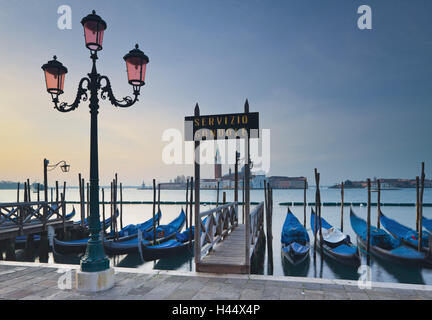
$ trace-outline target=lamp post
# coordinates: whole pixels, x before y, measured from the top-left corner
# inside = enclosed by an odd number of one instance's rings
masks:
[[[71,104],[60,102],[58,98],[63,92],[65,74],[69,71],[55,58],[41,67],[45,73],[47,91],[51,94],[55,109],[61,112],[69,112],[77,108],[81,100],[86,101],[89,97],[89,105],[91,117],[90,130],[90,208],[89,223],[90,237],[85,254],[81,260],[81,273],[93,273],[93,275],[84,275],[81,281],[79,274],[77,281],[78,290],[82,284],[82,290],[91,291],[97,291],[105,289],[113,285],[113,272],[109,266],[109,261],[104,252],[102,243],[99,235],[100,231],[99,198],[98,139],[97,118],[99,106],[98,94],[100,89],[100,96],[103,100],[108,99],[115,107],[129,107],[136,103],[145,79],[146,66],[149,61],[148,57],[137,46],[123,57],[126,63],[129,84],[132,84],[134,99],[128,96],[120,100],[115,97],[112,90],[109,78],[98,73],[96,68],[97,52],[102,50],[103,37],[107,24],[93,9],[92,13],[83,18],[81,22],[84,28],[85,45],[90,51],[90,57],[92,61],[92,68],[88,76],[80,80],[75,101]],[[100,275],[104,278],[97,278],[97,274],[108,270],[112,271],[112,283],[106,279],[107,275]],[[84,282],[98,282],[98,288],[86,288],[90,285]],[[109,283],[104,285],[100,288],[99,283]]]
[[[69,172],[70,168],[70,165],[66,163],[67,162],[63,160],[53,165],[49,165],[49,160],[45,159],[44,160],[44,198],[45,202],[48,202],[48,177],[47,172],[50,171],[54,170],[56,168],[60,165],[62,172]]]

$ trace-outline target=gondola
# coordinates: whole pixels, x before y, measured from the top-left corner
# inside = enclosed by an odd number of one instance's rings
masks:
[[[53,251],[62,254],[75,254],[84,253],[86,249],[89,238],[87,237],[83,239],[67,241],[63,241],[59,240],[54,237],[53,240]],[[126,241],[137,237],[138,231],[139,230],[142,232],[146,232],[150,231],[153,227],[153,218],[152,218],[136,226],[134,228],[129,225],[121,229],[118,233],[118,237],[117,241],[125,240]],[[111,232],[110,234],[105,234],[103,241],[105,247],[114,241],[114,233]],[[162,213],[158,212],[155,217],[156,221],[159,221]]]
[[[423,216],[422,219],[422,225],[425,229],[431,233],[432,233],[432,219],[429,219]]]
[[[412,248],[403,245],[401,241],[388,233],[382,229],[378,229],[372,225],[370,228],[370,253],[385,260],[396,263],[414,265],[419,267],[423,266],[430,267],[430,262],[427,256],[424,252],[419,252]],[[352,227],[356,234],[359,246],[365,251],[367,247],[367,222],[355,215],[351,207],[350,214],[350,218]]]
[[[18,249],[23,249],[25,246],[27,239],[28,236],[32,236],[30,235],[23,235],[21,236],[17,236],[15,240],[15,248]],[[38,246],[41,238],[39,234],[34,234],[33,236],[33,240],[36,247]],[[65,216],[65,220],[68,221],[72,219],[75,215],[76,214],[74,206],[72,212],[68,214]]]
[[[319,233],[320,225],[315,223],[319,219],[311,207],[311,217],[310,222],[313,232],[315,232],[315,226],[317,231],[316,235],[317,239],[316,243],[318,247],[322,249],[323,253],[327,256],[337,261],[342,264],[358,267],[361,263],[359,255],[358,248],[354,245],[352,243],[349,236],[344,234],[338,229],[329,224],[325,219],[321,217],[322,233],[323,239],[321,244]]]
[[[298,265],[304,261],[309,255],[310,247],[309,243],[310,241],[309,236],[306,230],[303,226],[290,210],[288,207],[286,218],[282,230],[281,238],[282,248],[282,253],[283,257],[287,259],[290,263],[294,265]]]
[[[161,244],[175,237],[177,233],[181,231],[185,223],[186,217],[183,208],[178,217],[166,225],[159,225],[156,229],[156,243],[154,241],[154,230],[146,231],[137,234],[139,235],[131,239],[121,239],[114,241],[105,241],[104,243],[105,253],[112,255],[119,255],[136,253],[140,253],[142,248],[156,244]]]
[[[142,256],[145,261],[149,261],[161,259],[170,257],[193,251],[190,240],[191,239],[190,235],[192,231],[192,242],[193,244],[194,228],[193,226],[191,232],[190,228],[181,233],[177,232],[175,238],[166,241],[155,245],[142,245],[141,252]]]
[[[419,232],[412,229],[403,225],[396,221],[386,216],[380,211],[380,220],[385,229],[396,238],[400,240],[405,244],[409,246],[417,249],[419,242]],[[429,251],[429,234],[426,232],[422,232],[422,250],[426,252]]]

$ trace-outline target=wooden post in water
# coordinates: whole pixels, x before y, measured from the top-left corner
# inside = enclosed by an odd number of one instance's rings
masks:
[[[367,254],[369,257],[370,251],[370,243],[371,215],[371,181],[368,177],[367,182],[368,193],[367,212],[367,249],[366,247]]]
[[[161,187],[160,183],[158,183],[158,212],[160,212],[160,195]],[[157,225],[158,227],[159,225],[159,220],[156,221]]]
[[[188,212],[189,204],[188,202],[189,198],[188,200],[189,183],[189,178],[187,178],[186,187],[186,198],[185,205],[186,203],[185,207],[186,221],[186,231],[188,228],[189,223],[188,220]]]
[[[422,162],[421,177],[421,186],[420,193],[419,212],[419,234],[418,251],[421,251],[422,249],[422,241],[423,235],[422,230],[423,210],[423,204],[424,184],[425,179],[424,166],[424,162]]]
[[[314,170],[316,186],[315,201],[315,215],[314,234],[314,249],[316,246],[317,233],[318,225],[318,173],[316,167]]]
[[[79,193],[80,209],[80,213],[81,219],[80,223],[81,227],[84,227],[85,214],[85,210],[83,192],[83,186],[82,182],[81,173],[78,174],[79,182]]]
[[[246,240],[246,244],[245,253],[246,259],[245,263],[250,271],[250,138],[248,133],[245,143],[245,168],[244,172],[245,176],[245,194],[246,198],[245,209],[245,218]],[[249,106],[247,98],[244,107],[244,113],[247,114],[249,113]]]
[[[65,194],[63,193],[61,193],[61,200],[62,218],[63,230],[64,240],[68,240],[66,238],[66,227],[65,223],[66,219],[65,220],[66,216]]]
[[[416,230],[418,233],[419,229],[419,196],[419,176],[416,176]]]
[[[272,236],[272,190],[269,183],[265,183],[264,186],[265,190],[265,194],[266,228],[267,240],[268,262],[268,274],[271,275],[273,274],[273,260],[272,241],[273,237]]]
[[[59,184],[57,180],[56,182],[56,202],[57,206],[59,202]]]
[[[24,194],[23,199],[24,197],[24,202],[28,202],[27,189],[27,182],[24,182]]]
[[[20,182],[18,182],[17,185],[17,201],[19,204],[20,198]]]
[[[342,182],[341,185],[341,232],[343,232],[344,220],[343,221],[344,215],[344,182]]]
[[[380,179],[378,179],[377,182],[377,228],[380,229],[380,225],[381,211],[380,207],[381,203],[381,186]]]
[[[63,198],[64,196],[63,202],[67,201],[65,200],[66,198],[66,181],[64,181],[63,188]]]
[[[201,259],[201,254],[200,231],[201,228],[200,221],[200,163],[200,140],[194,142],[194,171],[195,179],[194,177],[195,185],[194,191],[195,195],[194,216],[195,219],[194,238],[195,239],[194,254],[195,264],[199,263]],[[198,103],[197,103],[194,110],[194,116],[199,116],[200,112]]]
[[[37,201],[39,204],[40,200],[40,183],[37,183]]]
[[[238,168],[239,152],[236,151],[235,168],[235,183],[234,198],[234,202],[238,203]],[[238,214],[238,205],[236,205],[236,210]]]
[[[122,183],[120,183],[120,229],[123,229],[123,191],[122,193],[123,188],[122,187]]]
[[[306,218],[307,212],[306,214],[307,208],[307,201],[306,197],[307,191],[307,180],[305,177],[304,184],[304,226],[306,229]]]
[[[219,206],[219,198],[220,186],[220,182],[218,179],[217,184],[217,192],[216,203],[216,207]]]
[[[223,195],[223,199],[222,202],[223,200],[223,205],[227,204],[226,203],[226,193],[224,190]]]
[[[105,222],[105,196],[104,189],[103,187],[101,191],[102,193],[102,224],[103,229],[102,233],[105,234],[106,227]],[[104,238],[106,237],[102,237],[102,241],[104,241]]]
[[[318,198],[318,211],[319,209],[318,216],[319,226],[320,244],[321,244],[323,240],[322,232],[322,228],[321,211],[322,208],[321,203],[320,190],[319,185],[320,177],[320,173],[317,174],[318,179],[317,180]]]
[[[244,173],[243,171],[242,184],[242,222],[244,225],[245,221],[245,182]]]
[[[27,179],[28,196],[28,201],[31,202],[31,187],[29,179]]]
[[[90,212],[90,185],[88,181],[87,183],[87,194],[86,196],[87,200],[87,204],[86,208],[87,218],[89,222]]]
[[[155,216],[156,198],[156,182],[154,178],[153,180],[153,214],[153,231],[154,235],[153,240],[153,244],[156,244],[156,225]]]
[[[190,222],[190,244],[192,247],[193,239],[194,236],[192,232],[193,220],[193,187],[194,189],[193,177],[191,177],[190,188],[191,192],[190,193],[190,218],[189,216]],[[196,230],[196,227],[195,228]]]
[[[114,226],[113,203],[113,181],[111,181],[110,186],[110,220],[110,231],[113,235],[114,233]]]

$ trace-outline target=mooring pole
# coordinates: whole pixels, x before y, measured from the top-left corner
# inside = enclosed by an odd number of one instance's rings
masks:
[[[160,197],[161,187],[160,183],[158,183],[158,212],[160,212]],[[159,227],[159,220],[156,221],[156,222]]]
[[[17,203],[19,203],[20,199],[20,182],[18,182],[17,185]]]
[[[120,229],[123,229],[123,192],[122,183],[120,183]]]
[[[416,230],[418,233],[419,229],[419,176],[416,176]]]
[[[377,228],[380,229],[380,225],[381,211],[380,207],[381,197],[381,186],[380,179],[378,179],[377,182]]]
[[[250,269],[250,136],[249,138],[250,132],[248,132],[246,137],[245,150],[245,179],[245,195],[246,197],[245,214],[246,244],[245,252],[246,254],[246,264]],[[248,101],[246,98],[244,109],[244,113],[247,114],[249,113],[249,106]]]
[[[190,222],[190,233],[189,237],[190,241],[190,246],[192,246],[192,241],[194,236],[192,232],[193,222],[193,187],[194,189],[193,177],[191,177],[190,186],[190,204],[189,202],[190,210],[190,218],[189,216]],[[193,228],[196,229],[196,228],[197,227]]]
[[[304,184],[304,226],[306,229],[306,218],[307,204],[306,200],[307,201],[306,197],[307,189],[307,180],[305,177]]]
[[[369,178],[367,180],[368,195],[367,212],[367,253],[369,257],[370,249],[370,242],[371,216],[371,182]]]
[[[238,168],[239,152],[236,151],[235,168],[235,183],[234,200],[235,202],[238,203]],[[236,211],[238,215],[238,204],[237,204],[236,205]]]
[[[341,232],[343,232],[344,221],[343,217],[344,219],[344,182],[342,182],[341,185]]]
[[[195,208],[194,212],[195,218],[195,225],[194,232],[195,246],[194,251],[195,263],[198,264],[201,259],[201,254],[200,231],[201,228],[200,223],[200,141],[194,136],[194,159],[195,191],[194,189],[195,195]],[[198,117],[200,114],[199,106],[197,102],[194,111],[194,116]]]
[[[315,215],[314,234],[314,248],[316,248],[316,242],[318,227],[318,173],[316,167],[314,170],[316,186],[315,201]]]
[[[105,222],[105,201],[104,188],[101,189],[102,195],[102,216],[103,222],[102,220],[103,228],[103,234],[105,234],[106,227]],[[104,237],[102,237],[102,242],[104,241]]]
[[[188,199],[189,182],[189,178],[187,178],[186,185],[186,200],[185,202],[186,206],[185,207],[186,211],[185,209],[186,219],[186,231],[188,228],[188,206],[189,208]]]
[[[48,181],[47,172],[47,168],[49,161],[46,159],[43,160],[44,176],[44,198],[45,202],[48,202]]]
[[[156,242],[156,225],[155,216],[156,198],[156,182],[154,178],[153,180],[153,211],[152,209],[153,215],[153,243],[155,246]]]
[[[424,184],[425,179],[424,166],[424,162],[422,162],[421,177],[421,187],[420,191],[419,214],[419,234],[418,251],[421,251],[422,249],[422,241],[423,235],[422,230],[423,210],[423,204]]]
[[[216,207],[219,206],[219,193],[220,189],[219,191],[220,186],[220,182],[218,179],[217,184],[217,194],[216,203]]]

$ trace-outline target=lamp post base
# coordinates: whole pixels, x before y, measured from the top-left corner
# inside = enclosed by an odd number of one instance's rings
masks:
[[[76,290],[84,292],[97,292],[110,289],[114,286],[114,268],[110,268],[105,270],[97,272],[86,272],[79,270],[76,274]]]

